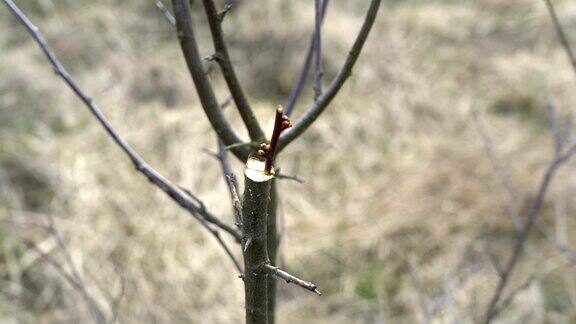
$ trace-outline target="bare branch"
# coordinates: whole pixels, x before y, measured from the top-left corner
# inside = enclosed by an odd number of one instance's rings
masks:
[[[318,99],[322,93],[322,81],[324,70],[323,72],[322,51],[322,42],[321,29],[323,17],[323,12],[322,8],[323,0],[315,0],[315,30],[313,35],[314,39],[315,57],[315,87],[314,85],[315,94],[314,101],[319,100]]]
[[[499,178],[501,186],[503,190],[504,198],[504,203],[509,217],[515,226],[518,232],[522,226],[518,210],[514,204],[514,196],[512,183],[507,169],[500,160],[497,155],[492,139],[488,133],[485,126],[481,123],[478,111],[474,108],[472,108],[472,121],[479,135],[487,155],[492,165],[492,166]]]
[[[519,232],[515,241],[512,253],[503,270],[497,287],[489,303],[486,313],[484,323],[490,323],[498,314],[500,310],[499,303],[503,293],[519,260],[525,249],[525,244],[542,208],[548,189],[557,171],[576,151],[576,145],[565,154],[561,156],[556,156],[549,165],[544,175],[541,180],[537,195],[527,213],[527,220]]]
[[[453,300],[458,293],[462,291],[462,287],[475,275],[479,273],[481,269],[481,265],[477,260],[473,248],[476,243],[481,237],[482,233],[480,232],[464,247],[463,252],[460,256],[456,265],[450,272],[446,274],[444,282],[440,292],[434,297],[425,313],[423,323],[426,324],[432,323],[437,314],[447,307],[449,303]],[[474,260],[470,266],[467,266],[467,263],[470,258],[474,258]]]
[[[550,18],[551,18],[559,39],[564,49],[572,67],[574,73],[576,74],[576,57],[570,45],[568,38],[564,29],[561,24],[557,15],[553,4],[551,0],[544,0],[549,13]]]
[[[218,219],[211,214],[201,205],[182,189],[172,183],[161,175],[139,156],[137,152],[125,142],[123,138],[113,129],[111,125],[95,102],[85,94],[67,72],[55,54],[51,49],[38,29],[13,2],[12,0],[2,0],[7,6],[11,12],[27,30],[40,47],[52,65],[56,74],[61,77],[70,88],[84,104],[105,130],[112,139],[130,159],[137,171],[141,172],[148,180],[163,191],[177,203],[185,209],[209,231],[232,259],[239,269],[239,264],[233,257],[229,249],[219,235],[219,232],[212,228],[207,222],[211,223],[226,231],[235,238],[238,243],[241,239],[241,235],[237,230]]]
[[[545,223],[538,219],[536,225],[538,228],[555,247],[573,264],[576,264],[576,252],[568,247],[567,245],[560,241],[552,231]]]
[[[310,68],[312,64],[312,60],[314,52],[315,44],[315,38],[313,33],[310,39],[309,45],[302,69],[301,71],[295,87],[288,100],[285,106],[285,115],[291,116],[293,111],[302,92],[306,83],[307,77],[309,73]],[[323,22],[329,2],[331,0],[324,0],[322,4],[322,22]]]
[[[176,24],[175,19],[171,12],[165,7],[162,1],[158,0],[155,3],[156,7],[158,8],[165,18],[168,23],[172,26],[175,26]]]
[[[346,62],[328,88],[314,103],[307,111],[295,124],[293,128],[283,134],[280,139],[279,146],[279,152],[296,138],[304,132],[320,115],[331,102],[340,90],[352,72],[352,70],[360,54],[375,21],[381,2],[381,0],[372,0],[362,27],[348,55]]]
[[[225,80],[243,121],[249,133],[251,139],[262,141],[265,137],[264,133],[256,118],[237,77],[229,55],[222,31],[221,22],[223,15],[219,14],[213,0],[203,0],[203,2],[209,25],[216,54],[215,55],[218,59],[216,60],[220,67]]]
[[[323,294],[317,289],[317,285],[310,282],[305,281],[294,276],[289,273],[269,264],[263,264],[263,270],[268,274],[284,280],[288,283],[292,283],[301,287],[305,289],[313,292],[321,296]]]
[[[66,263],[71,270],[72,274],[69,274],[59,262],[54,259],[51,255],[41,250],[34,242],[26,240],[24,241],[25,245],[34,250],[40,256],[41,260],[45,261],[53,267],[80,295],[84,301],[94,321],[99,324],[105,324],[106,320],[104,315],[89,292],[82,278],[76,270],[75,265],[62,242],[53,235],[58,232],[54,228],[50,227],[52,237],[57,241],[57,245],[59,249],[65,257]]]
[[[228,174],[225,176],[228,184],[231,195],[232,202],[235,219],[235,224],[238,228],[242,228],[242,208],[240,198],[238,192],[238,187],[235,176],[232,174]]]
[[[290,180],[294,181],[300,184],[303,184],[305,181],[298,177],[299,176],[291,175],[285,175],[281,173],[277,172],[276,173],[276,177],[277,179]]]
[[[500,305],[496,311],[496,313],[498,313],[502,310],[507,308],[513,301],[518,294],[523,291],[530,287],[530,286],[534,281],[536,279],[535,276],[530,276],[525,282],[514,289],[509,293],[507,297],[503,299]]]
[[[216,156],[220,163],[222,171],[222,173],[225,177],[229,175],[233,175],[232,167],[231,167],[230,163],[226,149],[224,145],[225,144],[220,141],[218,141],[218,152]],[[225,179],[227,183],[229,181]]]
[[[556,156],[560,155],[563,149],[566,138],[564,138],[563,133],[559,124],[559,118],[557,109],[553,102],[550,99],[547,104],[549,125],[553,138],[555,153]]]
[[[504,273],[504,270],[500,261],[498,257],[494,252],[491,247],[490,242],[486,242],[486,253],[491,263],[498,275],[502,278]]]
[[[237,143],[225,146],[225,150],[228,151],[234,150],[238,148],[248,148],[248,150],[251,148],[258,148],[258,146],[259,142],[255,142],[257,141],[253,142],[247,142]]]
[[[188,0],[172,0],[173,8],[175,16],[178,36],[184,57],[186,62],[204,111],[210,122],[213,128],[223,142],[228,145],[243,143],[243,141],[226,120],[221,110],[212,88],[203,68],[202,61],[194,33],[192,17],[190,11],[190,6]],[[240,160],[246,161],[250,152],[246,147],[236,147],[231,150]]]

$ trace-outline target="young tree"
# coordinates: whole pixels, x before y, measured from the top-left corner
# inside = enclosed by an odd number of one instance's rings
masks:
[[[272,138],[267,142],[263,130],[255,116],[248,99],[238,78],[228,52],[221,25],[231,6],[226,6],[223,11],[218,10],[213,0],[203,0],[202,4],[208,22],[215,51],[209,58],[217,62],[232,97],[250,137],[249,141],[242,139],[227,121],[204,70],[195,35],[195,27],[191,13],[192,0],[172,0],[173,18],[181,48],[203,109],[220,142],[218,157],[228,182],[235,211],[235,225],[228,224],[208,211],[202,202],[191,193],[172,183],[149,164],[118,134],[97,105],[80,87],[64,67],[39,30],[18,7],[12,0],[1,0],[37,43],[52,66],[56,75],[60,77],[83,103],[115,143],[133,163],[135,169],[187,211],[217,240],[240,273],[245,285],[246,323],[273,323],[276,303],[276,280],[281,279],[321,295],[316,285],[298,278],[276,267],[279,241],[277,218],[278,189],[274,181],[281,176],[274,169],[274,162],[279,153],[308,129],[330,104],[349,77],[376,19],[381,0],[371,0],[363,24],[343,65],[336,76],[323,91],[323,75],[321,26],[329,0],[315,0],[315,26],[301,74],[285,110],[278,108]],[[306,79],[314,60],[314,100],[306,111],[293,124],[289,119],[306,83]],[[235,180],[227,163],[227,149],[246,165],[244,173],[245,185],[243,197],[239,197]],[[236,259],[232,250],[221,237],[221,231],[231,236],[243,253],[244,267]],[[100,312],[93,311],[95,321],[99,323],[104,321]]]

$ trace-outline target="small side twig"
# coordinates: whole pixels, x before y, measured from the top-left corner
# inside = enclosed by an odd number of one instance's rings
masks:
[[[490,261],[496,272],[499,276],[501,278],[503,277],[504,271],[501,262],[498,257],[494,252],[491,247],[490,242],[486,242],[486,254],[487,254]]]
[[[484,321],[485,324],[491,323],[494,318],[499,314],[502,309],[500,303],[504,290],[507,286],[512,275],[523,253],[530,233],[536,223],[544,203],[545,198],[549,188],[559,168],[567,162],[576,152],[576,143],[574,143],[567,149],[561,148],[555,151],[553,159],[549,164],[541,180],[536,196],[527,212],[527,218],[522,227],[518,232],[513,248],[512,253],[504,267],[500,279],[487,308]]]
[[[529,288],[536,278],[532,274],[525,282],[514,289],[503,299],[498,308],[497,312],[506,308],[511,304],[519,293]]]
[[[293,175],[287,175],[280,173],[276,172],[276,177],[277,179],[290,180],[294,181],[300,184],[304,184],[305,182],[305,181],[297,176]]]
[[[171,12],[170,12],[168,8],[166,8],[161,0],[157,0],[155,3],[156,6],[163,15],[168,23],[172,26],[175,27],[176,24],[175,19]]]
[[[321,296],[322,294],[317,288],[316,284],[306,281],[294,276],[287,272],[269,264],[264,264],[263,269],[267,274],[272,275],[276,277],[286,281],[288,283],[292,283],[305,289],[313,292]]]

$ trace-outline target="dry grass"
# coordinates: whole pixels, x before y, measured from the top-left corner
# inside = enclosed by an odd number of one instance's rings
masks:
[[[282,171],[306,179],[303,185],[288,181],[281,182],[284,229],[282,260],[291,270],[317,282],[325,294],[322,298],[281,284],[280,323],[421,322],[433,304],[448,296],[435,321],[469,323],[479,319],[498,277],[486,259],[485,242],[490,241],[499,255],[507,255],[514,230],[504,211],[500,186],[471,121],[470,110],[474,104],[481,112],[501,157],[509,165],[519,207],[533,194],[540,173],[551,155],[543,102],[551,96],[564,111],[570,111],[576,98],[575,80],[540,1],[387,1],[351,80],[322,118],[298,141],[281,155]],[[125,287],[118,320],[125,323],[156,322],[236,323],[243,317],[242,285],[222,251],[191,218],[137,174],[64,86],[52,75],[33,44],[1,8],[0,24],[0,219],[6,220],[0,229],[0,322],[85,322],[89,315],[74,292],[51,267],[37,261],[34,253],[23,248],[20,238],[33,239],[48,250],[53,242],[41,231],[11,224],[22,220],[39,221],[52,214],[92,292],[105,311],[109,311],[106,301]],[[215,213],[231,220],[231,207],[217,163],[200,149],[215,147],[215,139],[200,108],[174,36],[151,1],[94,2],[42,1],[33,16],[79,81],[103,107],[117,129],[162,172],[199,195]],[[296,77],[313,19],[311,4],[304,1],[245,1],[224,23],[236,63],[261,118],[270,124],[276,104],[282,103]],[[513,285],[534,274],[538,277],[500,317],[501,322],[568,323],[576,319],[574,270],[544,237],[534,234]],[[325,27],[327,74],[334,75],[362,19],[363,4],[334,4]],[[554,227],[560,239],[573,244],[576,179],[566,167],[547,200],[544,219]],[[576,6],[569,1],[556,1],[564,23],[573,31]],[[218,75],[214,75],[220,98],[227,97]],[[239,118],[229,109],[230,118],[240,129]],[[209,55],[210,47],[205,41],[203,51]]]

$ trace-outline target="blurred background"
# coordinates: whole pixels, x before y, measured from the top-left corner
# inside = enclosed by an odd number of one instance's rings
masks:
[[[472,323],[480,319],[499,278],[489,255],[506,260],[516,233],[505,208],[506,194],[476,126],[492,137],[495,153],[509,174],[512,204],[521,211],[525,210],[553,153],[546,108],[547,99],[555,103],[561,116],[570,116],[576,97],[576,80],[541,0],[384,0],[374,28],[351,78],[321,118],[278,158],[283,173],[304,179],[304,183],[281,180],[281,263],[286,269],[318,284],[323,297],[280,282],[278,318],[279,323],[413,323],[417,322]],[[23,28],[0,5],[0,323],[87,322],[91,316],[80,295],[53,263],[71,271],[53,236],[42,227],[51,219],[95,303],[108,315],[123,323],[237,323],[243,320],[243,287],[229,259],[195,220],[137,173],[73,94],[59,80]],[[216,139],[202,111],[173,30],[154,1],[21,0],[17,2],[43,32],[69,71],[99,104],[119,132],[164,175],[198,195],[215,214],[232,221],[231,201],[217,161],[203,150],[216,150]],[[266,130],[271,132],[275,107],[286,101],[298,77],[314,22],[313,1],[238,1],[223,25],[236,70]],[[576,319],[576,280],[573,263],[555,244],[573,245],[576,178],[570,164],[559,174],[546,198],[541,219],[550,232],[533,231],[509,288],[524,285],[498,319],[503,323],[573,323]],[[326,80],[330,80],[340,68],[363,20],[369,1],[331,1],[323,29]],[[567,32],[576,38],[576,2],[554,1]],[[213,50],[200,1],[194,9],[202,55],[210,55]],[[229,96],[216,65],[209,74],[221,102]],[[293,116],[299,117],[314,98],[310,83]],[[225,112],[238,131],[246,134],[234,108]],[[234,160],[236,175],[241,175],[242,165]],[[479,112],[475,123],[471,111]]]

